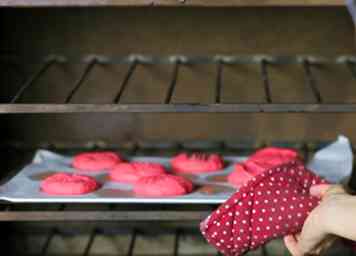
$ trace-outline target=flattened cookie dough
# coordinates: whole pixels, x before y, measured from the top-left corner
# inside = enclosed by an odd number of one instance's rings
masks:
[[[167,174],[158,175],[140,178],[134,185],[134,193],[139,196],[158,197],[166,197],[183,195],[192,192],[193,188],[192,182],[187,179],[183,177]]]
[[[123,162],[123,159],[117,154],[113,152],[105,151],[107,152],[88,152],[79,154],[74,157],[72,162],[72,166],[76,169],[81,171],[85,171],[92,172],[109,170],[119,163]]]
[[[121,163],[117,165],[110,171],[109,176],[111,180],[119,182],[132,183],[133,183],[137,182],[140,178],[145,177],[162,174],[166,173],[164,166],[158,163],[146,162],[132,162],[130,163]]]
[[[201,174],[202,173],[214,172],[222,170],[224,166],[223,158],[217,154],[210,154],[194,153],[189,155],[186,153],[181,153],[173,158],[171,161],[172,169],[177,173]]]
[[[75,195],[86,194],[94,191],[98,189],[101,185],[93,178],[88,176],[75,174],[65,173],[57,173],[48,177],[42,181],[40,187],[42,191],[48,194],[59,195]]]

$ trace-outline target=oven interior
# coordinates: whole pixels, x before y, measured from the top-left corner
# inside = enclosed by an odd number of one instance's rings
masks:
[[[270,145],[297,148],[306,160],[317,150],[341,134],[346,135],[353,143],[356,139],[354,116],[356,65],[354,57],[354,26],[345,6],[305,6],[215,7],[65,7],[17,8],[10,5],[0,9],[1,29],[1,82],[0,93],[2,169],[0,175],[2,185],[28,163],[37,149],[42,148],[70,155],[84,151],[109,149],[128,155],[161,156],[172,156],[181,151],[219,152],[223,155],[247,155],[259,148]],[[198,223],[214,209],[217,205],[60,204],[19,204],[2,202],[0,215],[2,240],[9,255],[219,255],[203,240],[198,231]],[[281,241],[277,240],[248,255],[288,255]],[[340,245],[332,248],[330,255],[352,255],[352,249]]]

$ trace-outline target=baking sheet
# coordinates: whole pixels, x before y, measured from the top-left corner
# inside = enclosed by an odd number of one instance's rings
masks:
[[[134,195],[129,184],[113,182],[107,178],[107,172],[95,173],[91,173],[79,172],[94,177],[103,185],[99,190],[89,194],[68,196],[49,195],[40,191],[39,188],[41,180],[56,172],[61,171],[71,173],[75,171],[70,164],[73,158],[45,150],[38,150],[32,162],[24,168],[6,184],[0,187],[0,200],[4,200],[12,202],[63,203],[166,203],[177,204],[181,203],[200,204],[218,204],[224,202],[237,190],[226,182],[226,176],[233,171],[233,164],[244,160],[248,157],[234,156],[225,156],[226,168],[218,172],[187,177],[195,184],[195,190],[191,193],[183,196],[155,198],[141,197]],[[350,141],[345,137],[341,135],[333,143],[317,151],[307,166],[314,172],[332,182],[338,183],[346,179],[352,173],[353,157]],[[169,172],[169,157],[133,157],[126,160],[135,161],[143,161],[158,162],[166,166]]]
[[[197,176],[189,176],[189,178],[195,185],[195,189],[192,193],[181,196],[156,198],[140,197],[134,195],[129,184],[114,182],[110,181],[107,177],[107,172],[94,173],[79,172],[83,174],[95,177],[103,186],[98,190],[89,194],[68,196],[49,195],[40,191],[39,188],[41,180],[56,172],[60,171],[72,173],[76,171],[70,165],[72,158],[64,156],[45,150],[38,150],[35,155],[33,162],[24,168],[5,185],[0,187],[0,199],[13,202],[61,203],[77,202],[84,203],[175,203],[214,204],[223,202],[237,190],[226,182],[226,175],[233,170],[233,163],[243,161],[247,157],[223,157],[227,164],[227,166],[224,170],[209,174],[204,174]],[[144,161],[157,162],[163,164],[169,170],[169,157],[133,157],[127,160],[134,161]]]

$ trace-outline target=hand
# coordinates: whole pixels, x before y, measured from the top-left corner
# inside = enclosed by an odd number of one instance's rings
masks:
[[[285,236],[284,241],[286,246],[293,256],[314,255],[319,255],[329,247],[336,240],[338,235],[352,240],[356,240],[356,225],[353,220],[356,215],[356,199],[352,196],[347,194],[341,186],[324,185],[312,186],[309,194],[322,198],[320,205],[315,208],[309,215],[304,224],[300,234]]]

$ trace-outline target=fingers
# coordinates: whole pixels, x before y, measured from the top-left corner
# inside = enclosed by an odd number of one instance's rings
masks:
[[[314,248],[309,250],[309,251],[302,252],[300,245],[298,242],[300,235],[301,234],[297,234],[295,235],[289,235],[284,237],[284,241],[285,245],[291,254],[293,256],[314,255],[322,255],[327,249],[331,247],[331,246],[337,239],[337,237],[332,236],[328,237],[319,244]]]
[[[310,190],[310,194],[317,197],[322,198],[328,195],[338,194],[342,193],[346,193],[345,189],[340,185],[330,185],[325,184],[321,185],[316,185],[311,187]]]
[[[326,234],[323,232],[322,225],[320,225],[320,215],[318,209],[315,209],[308,217],[305,222],[303,226],[300,238],[298,242],[299,249],[302,255],[306,254],[315,250],[325,237]]]
[[[294,238],[297,240],[295,241],[299,241],[301,235],[302,234],[298,233],[294,235]]]
[[[328,233],[325,228],[325,216],[325,208],[323,202],[328,202],[328,200],[334,198],[330,195],[341,194],[345,194],[346,192],[341,185],[323,185],[318,185],[310,187],[310,194],[319,198],[323,198],[321,205],[314,209],[308,217],[305,222],[303,226],[301,234],[293,235],[289,235],[284,238],[284,241],[287,248],[293,256],[300,256],[313,254],[315,255],[319,255],[329,247],[333,243],[334,239],[330,239],[330,237],[328,237]]]
[[[302,256],[302,255],[299,249],[297,239],[292,235],[288,235],[284,237],[284,241],[285,245],[289,251],[293,256]]]
[[[328,189],[330,189],[331,185],[324,184],[322,185],[316,185],[311,187],[310,189],[310,193],[313,197],[314,196],[321,198],[325,195]]]

